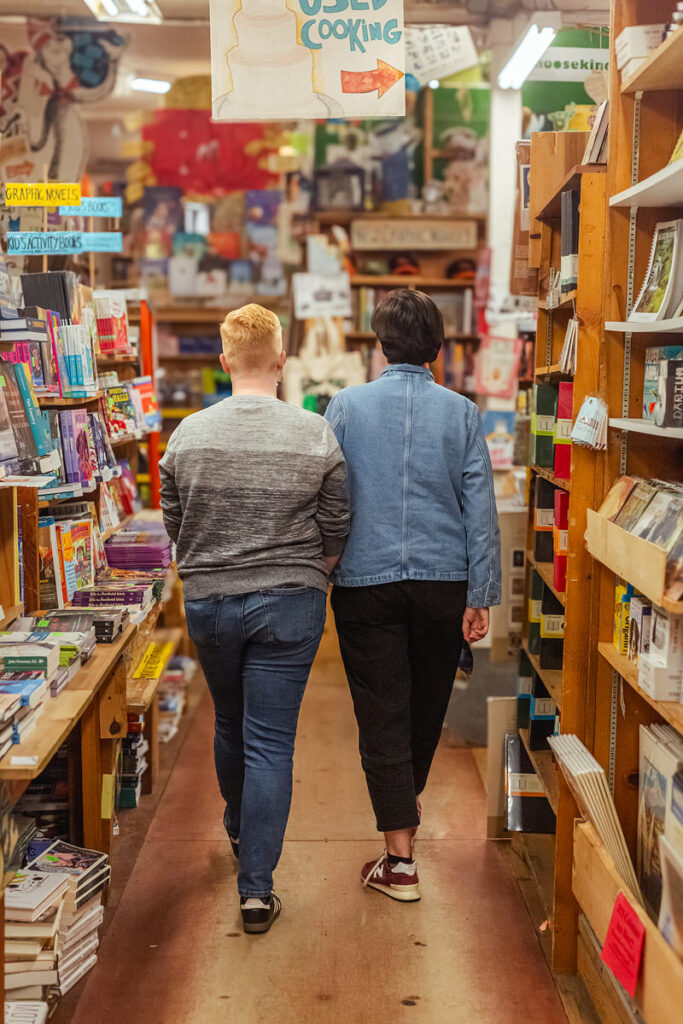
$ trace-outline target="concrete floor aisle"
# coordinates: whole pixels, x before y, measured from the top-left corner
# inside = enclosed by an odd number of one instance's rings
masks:
[[[294,802],[275,889],[283,899],[283,915],[267,936],[246,936],[241,932],[235,883],[236,867],[221,824],[222,810],[212,764],[212,708],[208,697],[201,703],[100,951],[100,962],[87,981],[72,1024],[319,1024],[391,1024],[402,1021],[437,1024],[566,1024],[565,1015],[529,918],[499,845],[485,842],[485,795],[470,751],[440,746],[424,801],[425,822],[416,848],[423,896],[420,904],[402,905],[360,887],[360,865],[381,852],[357,752],[356,724],[332,630],[327,633],[304,700],[295,759]]]

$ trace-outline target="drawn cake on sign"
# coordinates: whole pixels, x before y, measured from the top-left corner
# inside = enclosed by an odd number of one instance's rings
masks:
[[[352,0],[353,17],[349,17],[348,2],[334,4],[327,0],[210,0],[212,92],[213,119],[220,121],[283,120],[376,117],[397,117],[405,114],[405,78],[403,0]]]
[[[238,40],[237,45],[228,51],[227,60],[233,83],[233,90],[214,101],[214,118],[227,120],[266,117],[274,119],[296,117],[326,118],[330,116],[340,116],[342,112],[334,100],[315,91],[313,83],[313,59],[311,50],[298,42],[296,15],[286,7],[286,0],[242,0],[241,9],[234,16],[234,26]]]

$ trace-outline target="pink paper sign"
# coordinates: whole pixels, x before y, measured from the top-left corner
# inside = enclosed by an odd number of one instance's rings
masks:
[[[615,902],[601,957],[630,996],[634,997],[642,958],[645,933],[645,926],[638,916],[636,911],[621,892]]]

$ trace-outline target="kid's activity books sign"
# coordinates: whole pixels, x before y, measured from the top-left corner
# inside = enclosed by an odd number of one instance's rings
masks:
[[[210,0],[211,32],[213,118],[224,121],[402,116],[405,112],[403,0]]]

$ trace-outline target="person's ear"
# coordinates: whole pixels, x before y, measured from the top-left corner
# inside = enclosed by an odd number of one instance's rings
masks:
[[[287,359],[287,355],[284,349],[282,349],[278,362],[277,368],[280,373],[283,369]]]
[[[225,356],[222,352],[219,357],[219,360],[221,367],[226,374],[230,375],[230,370],[229,365]]]

